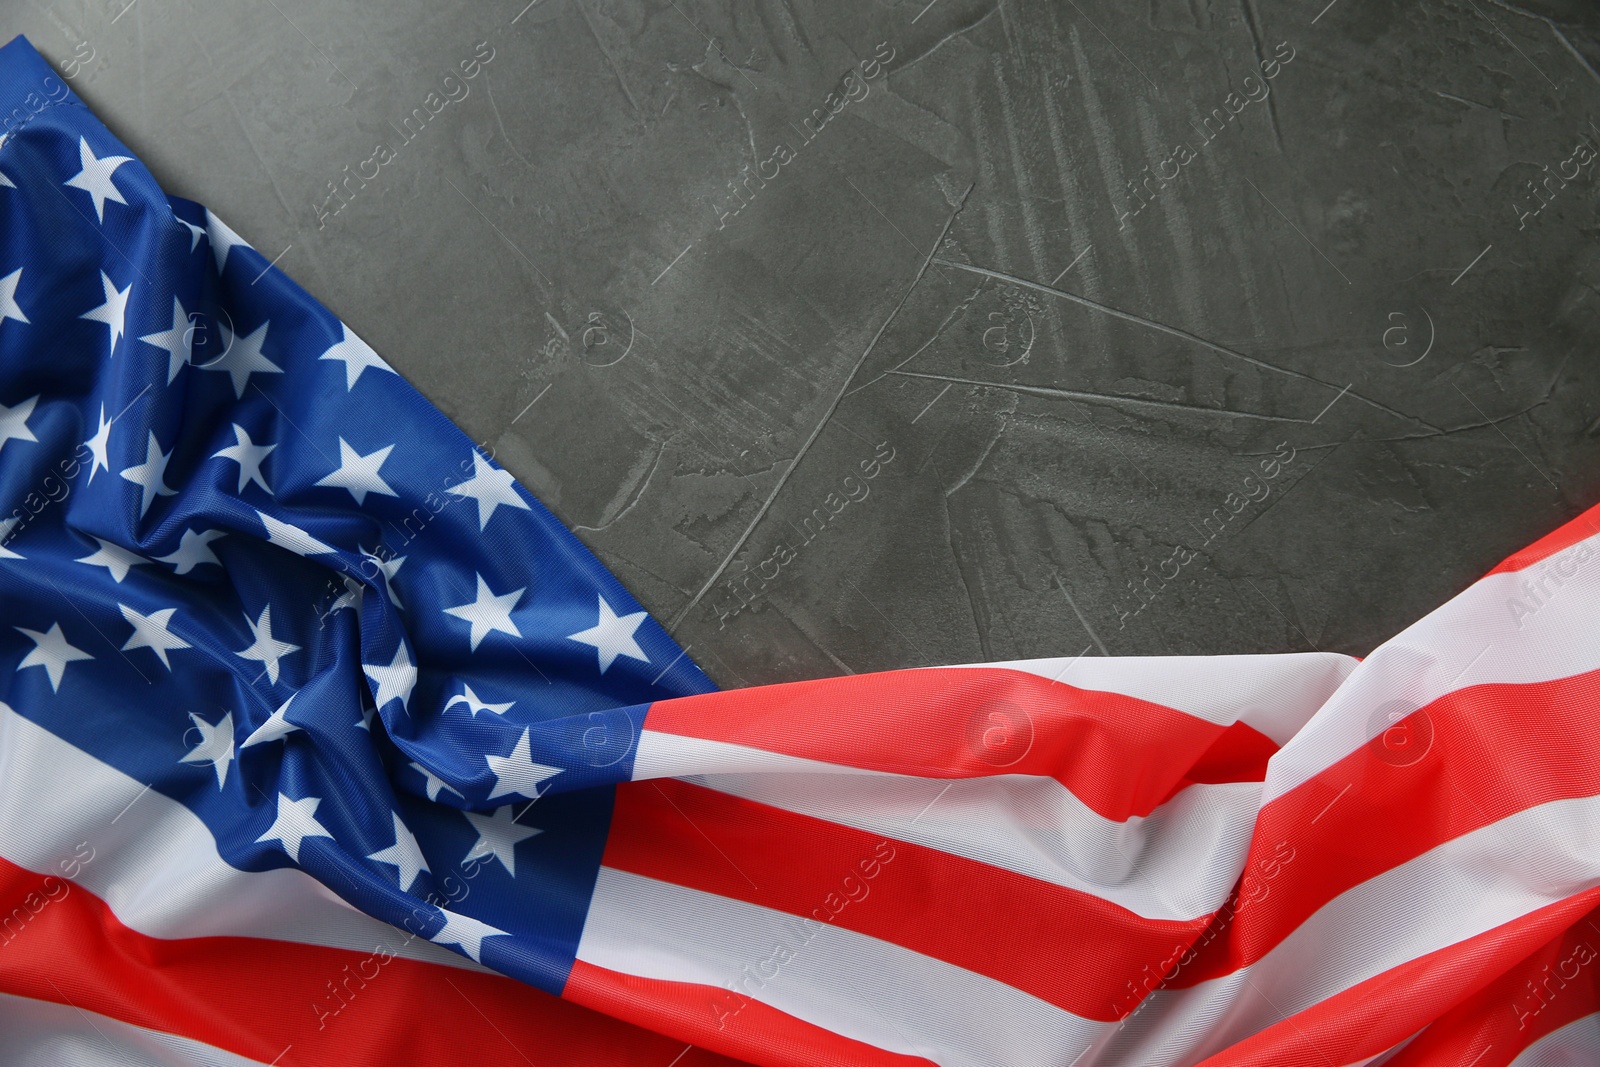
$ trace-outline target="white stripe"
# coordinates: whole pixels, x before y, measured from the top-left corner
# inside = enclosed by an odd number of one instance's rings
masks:
[[[1407,962],[1478,935],[1600,884],[1600,796],[1557,801],[1530,808],[1450,841],[1345,892],[1317,911],[1254,965],[1186,989],[1156,991],[1083,1066],[1132,1063],[1160,1065],[1196,1062],[1285,1018]]]
[[[1511,1063],[1510,1067],[1589,1067],[1600,1062],[1600,1014],[1592,1014],[1580,1018],[1548,1034],[1528,1047]]]
[[[1594,624],[1600,605],[1600,553],[1586,540],[1525,571],[1490,575],[1388,641],[1362,662],[1310,722],[1270,760],[1263,803],[1291,791],[1382,733],[1398,718],[1465,687],[1493,683],[1522,684],[1549,681],[1600,669],[1600,638]],[[1528,588],[1545,574],[1543,591]],[[1522,614],[1515,605],[1527,605],[1532,614]]]
[[[0,1062],[10,1067],[227,1067],[262,1067],[261,1063],[188,1039],[144,1028],[70,1006],[0,993]]]
[[[971,859],[1102,898],[1145,918],[1188,920],[1211,914],[1223,905],[1244,864],[1259,802],[1260,782],[1191,785],[1147,816],[1116,822],[1094,812],[1055,779],[1016,775],[943,781],[872,772],[832,773],[833,767],[746,749],[766,773],[685,776],[683,780],[760,803]],[[651,756],[657,768],[670,762],[659,750],[669,747],[698,765],[735,766],[745,763],[735,746],[674,737]],[[774,773],[773,759],[787,761],[786,773]]]
[[[745,975],[742,994],[792,1016],[848,1038],[903,1055],[920,1056],[948,1067],[1023,1067],[1067,1064],[1111,1024],[1083,1019],[1000,982],[868,936],[812,921],[807,925],[782,912],[602,867],[577,957],[586,963],[633,976],[708,986],[704,1020],[712,1025],[740,1003],[728,990]],[[771,962],[779,945],[793,953],[787,961]],[[1061,946],[1040,946],[1040,952],[1059,952]]]
[[[1243,722],[1281,745],[1293,737],[1360,662],[1351,656],[1316,652],[1268,655],[1141,657],[1078,657],[966,665],[973,667],[1006,668],[1033,674],[1083,689],[1115,693],[1157,704],[1221,726]]]
[[[358,911],[306,873],[290,867],[263,872],[245,872],[224,861],[208,828],[191,810],[34,724],[0,701],[0,857],[38,874],[66,877],[102,899],[125,926],[155,938],[238,936],[267,938],[369,952],[381,945],[393,955],[482,970],[460,955],[419,939],[409,939],[395,928]]]
[[[632,780],[638,781],[656,778],[675,778],[706,774],[824,775],[876,777],[881,773],[848,765],[823,762],[733,743],[643,729],[640,734],[632,771]],[[916,778],[911,780],[927,782],[932,780]]]

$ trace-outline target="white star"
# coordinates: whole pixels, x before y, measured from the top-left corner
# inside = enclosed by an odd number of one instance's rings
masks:
[[[82,170],[62,184],[80,189],[90,194],[99,221],[103,223],[104,204],[109,200],[126,205],[126,201],[112,180],[115,172],[121,165],[132,161],[132,157],[114,155],[101,158],[96,157],[84,138],[80,136],[80,161]]]
[[[377,568],[384,581],[385,591],[391,601],[397,609],[404,610],[404,606],[394,588],[393,580],[398,571],[408,558],[404,556],[384,558],[363,549],[362,554],[364,558],[372,561]]]
[[[272,362],[263,354],[262,349],[271,320],[265,321],[251,333],[242,337],[235,336],[226,322],[219,321],[218,326],[222,336],[223,354],[205,363],[193,365],[202,370],[226,372],[230,375],[238,398],[242,397],[252,373],[282,374],[282,369]]]
[[[561,772],[562,768],[535,763],[531,758],[530,733],[526,728],[508,757],[485,755],[488,766],[497,779],[495,788],[488,798],[492,800],[502,796],[517,795],[532,799],[540,798],[539,784]]]
[[[472,651],[476,651],[482,640],[492,632],[500,632],[515,637],[523,636],[510,615],[527,587],[520,588],[499,596],[493,595],[482,575],[478,573],[476,601],[444,609],[444,613],[461,619],[470,623],[470,643]]]
[[[58,692],[67,665],[72,662],[93,659],[94,657],[68,643],[57,621],[46,634],[20,627],[14,628],[35,642],[35,648],[26,655],[18,665],[17,671],[30,667],[41,667],[45,669],[53,690]]]
[[[598,620],[596,626],[567,636],[571,640],[590,645],[597,649],[600,674],[604,674],[619,656],[625,656],[648,663],[650,659],[639,646],[635,636],[639,627],[647,617],[647,612],[641,611],[619,617],[601,595],[598,599]]]
[[[249,249],[251,246],[207,208],[207,231],[216,262],[218,273],[222,273],[230,251],[235,245]]]
[[[360,721],[351,725],[355,728],[370,733],[372,719],[377,713],[377,709],[373,708],[363,708]]]
[[[269,495],[273,495],[273,490],[267,482],[261,468],[266,457],[277,448],[276,444],[256,445],[246,430],[237,424],[233,424],[232,428],[236,436],[236,443],[213,454],[212,458],[223,458],[239,465],[237,492],[241,494],[249,483],[255,482]]]
[[[359,613],[364,596],[365,585],[346,575],[343,579],[345,590],[332,604],[328,610],[327,616],[348,608],[355,610]]]
[[[300,800],[292,800],[280,792],[277,799],[277,808],[275,820],[266,832],[255,840],[259,843],[278,841],[291,860],[298,862],[298,854],[304,839],[314,837],[333,837],[316,819],[315,814],[322,798],[306,797]]]
[[[240,746],[241,750],[256,745],[281,739],[290,733],[300,730],[299,726],[287,720],[286,713],[296,695],[292,695],[273,712],[270,717],[254,730]]]
[[[174,220],[187,229],[190,233],[191,246],[190,250],[191,254],[197,247],[199,239],[206,233],[205,228],[191,223],[179,217],[174,214]]]
[[[126,652],[139,648],[150,648],[168,670],[172,670],[167,653],[172,650],[187,649],[193,646],[171,633],[169,628],[176,608],[167,608],[145,615],[119,602],[118,606],[124,618],[133,628],[133,633],[121,649]]]
[[[270,682],[274,684],[278,682],[280,659],[301,650],[300,646],[274,639],[271,628],[271,607],[269,603],[263,609],[257,622],[251,622],[245,617],[254,637],[254,643],[243,651],[235,653],[238,657],[261,662],[264,666]]]
[[[97,429],[94,435],[82,445],[91,452],[92,461],[87,482],[91,484],[97,471],[102,468],[110,471],[108,450],[110,434],[115,418],[108,421],[105,417],[105,405],[101,403]]]
[[[235,757],[235,750],[233,738],[234,730],[231,712],[227,712],[217,724],[211,725],[195,713],[190,713],[193,728],[201,733],[201,741],[179,762],[188,763],[209,762],[216,773],[219,791],[224,785],[229,766]]]
[[[404,710],[409,711],[408,702],[418,676],[418,670],[409,657],[404,639],[402,639],[389,666],[362,663],[362,669],[376,688],[374,695],[375,706],[380,710],[392,700],[399,699]]]
[[[179,548],[172,554],[155,558],[160,562],[171,564],[176,568],[175,574],[182,575],[188,573],[198,566],[204,564],[221,565],[220,561],[209,547],[211,542],[226,536],[225,531],[212,529],[201,532],[187,530],[182,534]]]
[[[271,517],[257,509],[257,514],[263,523],[268,537],[268,543],[277,545],[302,556],[334,553],[338,550],[317,539],[304,530],[294,525]]]
[[[164,474],[172,452],[161,452],[155,433],[150,431],[148,437],[146,459],[144,463],[126,469],[121,472],[121,477],[141,487],[142,491],[140,518],[146,514],[155,497],[175,495],[176,490],[167,486],[164,481]]]
[[[404,824],[398,813],[392,812],[395,842],[392,846],[369,855],[367,859],[395,866],[397,870],[399,888],[407,890],[421,873],[430,871],[414,836]]]
[[[430,800],[437,800],[442,791],[447,791],[461,797],[462,794],[422,765],[416,762],[411,762],[409,766],[424,776],[427,795]]]
[[[0,451],[4,450],[6,443],[12,440],[27,442],[37,442],[37,438],[26,424],[30,418],[40,397],[36,395],[12,407],[0,403]]]
[[[339,441],[341,457],[340,467],[314,484],[320,486],[342,488],[350,492],[358,507],[363,506],[368,493],[392,496],[398,496],[381,475],[381,467],[395,447],[392,443],[364,457],[341,437]]]
[[[446,925],[436,934],[429,939],[441,945],[458,946],[464,954],[473,960],[481,963],[481,943],[484,939],[495,936],[510,936],[505,932],[480,921],[442,908],[440,914]]]
[[[24,269],[20,268],[0,279],[0,323],[7,319],[11,319],[27,324],[29,321],[14,296]]]
[[[329,348],[319,359],[340,361],[345,364],[347,392],[353,389],[364,371],[369,368],[394,373],[387,363],[380,357],[359,337],[341,323],[343,339]]]
[[[502,505],[528,510],[529,506],[515,491],[513,478],[509,472],[493,467],[476,451],[473,455],[475,470],[472,478],[453,487],[448,487],[447,492],[460,496],[474,498],[477,502],[481,531],[485,529],[496,508]]]
[[[148,564],[148,560],[121,547],[98,537],[93,537],[99,546],[98,550],[89,556],[75,560],[88,565],[105,567],[116,583],[120,584],[128,575],[132,567]]]
[[[445,711],[459,703],[466,704],[473,718],[481,711],[502,715],[514,705],[514,701],[501,704],[489,704],[482,701],[474,692],[470,685],[463,683],[464,693],[451,697],[444,707]]]
[[[11,537],[13,530],[21,520],[16,517],[0,520],[0,559],[24,559],[20,554],[6,547],[7,543]]]
[[[101,270],[101,280],[103,289],[104,303],[80,315],[80,319],[97,322],[107,326],[110,332],[110,343],[109,356],[114,356],[117,342],[123,335],[125,328],[126,307],[132,287],[132,282],[127,289],[119,291],[104,270]]]
[[[510,876],[515,877],[515,845],[543,832],[539,829],[520,825],[514,820],[513,805],[507,805],[488,815],[471,812],[462,813],[477,831],[479,838],[464,858],[463,863],[491,856],[500,862]]]
[[[0,187],[16,188],[13,182],[1,172],[0,175]],[[0,148],[2,148],[8,135],[4,134],[0,134]]]
[[[164,331],[141,336],[139,340],[166,351],[169,356],[168,381],[169,386],[184,365],[189,362],[192,355],[193,329],[189,317],[180,300],[174,295],[171,327]]]

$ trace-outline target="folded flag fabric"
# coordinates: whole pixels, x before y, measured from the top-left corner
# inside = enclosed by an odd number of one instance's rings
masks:
[[[440,971],[437,961],[498,963],[551,993],[561,989],[585,915],[612,805],[609,791],[578,789],[544,800],[539,819],[522,809],[552,776],[610,783],[632,740],[626,707],[713,686],[570,533],[357,337],[202,206],[164,195],[153,179],[21,38],[0,49],[0,672],[0,904],[0,990],[35,1000],[0,1002],[0,1062],[19,1062],[21,1034],[85,1031],[77,1007],[270,1062],[357,1062],[445,1062],[463,1029],[477,1034],[479,1059],[500,1056],[506,1044],[476,1013],[498,999],[497,1025],[533,1048],[539,1031],[503,1018],[533,991]],[[428,1043],[414,1026],[376,1039],[411,1000],[449,1003],[458,1017]],[[231,1019],[266,974],[277,997],[265,1028]],[[665,1062],[683,1045],[644,1034],[649,1061]],[[278,938],[294,944],[237,945],[238,938]]]
[[[21,38],[0,49],[0,810],[0,1062],[94,1064],[722,1064],[1161,1065],[1550,1064],[1599,1060],[1600,729],[1595,726],[1600,510],[1583,514],[1359,661],[1338,654],[1049,660],[916,670],[721,692],[566,529],[333,316],[200,205],[170,197]]]

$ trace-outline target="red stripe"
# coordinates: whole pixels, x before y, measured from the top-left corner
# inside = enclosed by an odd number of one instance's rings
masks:
[[[1389,746],[1381,736],[1262,808],[1244,872],[1251,881],[1238,890],[1251,901],[1211,936],[1168,984],[1183,987],[1225,974],[1260,959],[1318,909],[1343,892],[1442,844],[1541,803],[1600,794],[1600,749],[1595,730],[1599,671],[1542,683],[1480,685],[1450,693],[1398,723],[1416,749]],[[1232,905],[1218,915],[1231,916]]]
[[[1226,728],[1217,739],[1196,761],[1185,776],[1191,782],[1200,783],[1255,782],[1264,780],[1269,761],[1279,748],[1277,743],[1245,722],[1235,722]]]
[[[663,1067],[681,1050],[682,1043],[598,1014],[504,977],[398,958],[265,939],[217,937],[171,940],[152,938],[123,926],[104,901],[65,879],[39,875],[0,859],[0,992],[69,1005],[149,1029],[175,1034],[249,1058],[286,1067],[325,1064],[424,1067],[445,1063],[601,1063],[623,1067]],[[678,1067],[738,1067],[721,1056],[697,1050],[677,1062]],[[397,929],[384,950],[392,953],[409,936]]]
[[[1229,728],[1135,697],[1084,689],[1004,668],[937,668],[798,682],[678,698],[654,703],[644,721],[646,730],[729,743],[839,765],[921,777],[960,778],[1010,773],[1055,777],[1093,810],[1114,821],[1147,814],[1189,781],[1261,781],[1275,744],[1241,723]]]
[[[1201,1061],[1200,1067],[1326,1067],[1330,1064],[1346,1064],[1391,1048],[1493,981],[1496,977],[1592,909],[1600,898],[1600,889],[1590,889],[1479,935],[1418,958],[1328,998]],[[1467,1059],[1394,1060],[1437,1067],[1482,1064]],[[1248,986],[1244,995],[1263,995]]]
[[[679,1042],[694,1042],[730,1056],[741,1056],[767,1067],[934,1067],[928,1060],[886,1051],[839,1035],[722,988],[690,983],[640,978],[578,961],[574,964],[564,995],[569,999],[641,1026],[678,1036]]]
[[[1470,998],[1444,1014],[1390,1062],[1386,1067],[1430,1067],[1471,1063],[1476,1067],[1505,1067],[1536,1041],[1573,1022],[1600,1010],[1600,910],[1593,911]]]
[[[993,978],[1083,1017],[1111,1022],[1134,1006],[1118,1007],[1129,976],[1192,942],[1210,917],[1185,922],[1144,918],[1095,896],[934,849],[861,831],[679,781],[661,780],[620,785],[604,866],[784,912],[811,921],[796,924],[798,938],[815,937],[816,923],[828,922]],[[1063,966],[1056,945],[1072,944],[1072,966]]]
[[[1279,747],[1272,739],[1243,722],[1236,722],[1227,727],[1158,803],[1165,803],[1190,784],[1217,784],[1233,782],[1259,782],[1265,779],[1268,763]]]
[[[1508,557],[1487,574],[1491,575],[1523,570],[1579,542],[1600,534],[1600,505],[1596,505],[1532,544]]]

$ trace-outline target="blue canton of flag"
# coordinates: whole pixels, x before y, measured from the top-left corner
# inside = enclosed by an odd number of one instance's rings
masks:
[[[0,400],[0,704],[190,808],[210,827],[227,861],[250,871],[297,864],[360,909],[556,993],[572,963],[609,825],[615,782],[627,780],[644,704],[714,688],[669,636],[559,522],[345,326],[202,205],[164,195],[152,177],[20,37],[0,53]]]

